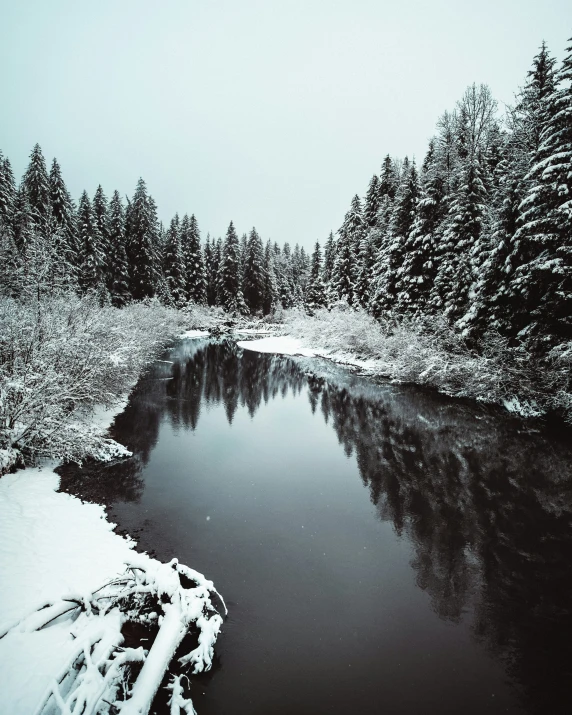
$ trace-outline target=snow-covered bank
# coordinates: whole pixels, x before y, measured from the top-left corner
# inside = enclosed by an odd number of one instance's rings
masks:
[[[300,340],[289,336],[272,336],[254,340],[238,341],[237,345],[244,349],[264,353],[272,353],[285,355],[309,357],[316,357],[316,351],[303,347]]]
[[[471,399],[500,406],[523,417],[538,417],[549,411],[555,411],[572,422],[572,398],[569,385],[569,371],[564,360],[555,360],[549,371],[538,368],[529,356],[509,347],[500,339],[483,352],[477,353],[466,345],[463,338],[436,319],[430,326],[413,323],[385,324],[377,321],[363,311],[350,309],[346,306],[329,310],[319,310],[310,316],[299,310],[285,311],[279,336],[238,342],[239,346],[245,349],[289,355],[322,357],[337,363],[357,368],[361,373],[386,378],[398,382],[431,387],[446,395]]]
[[[222,618],[212,597],[226,609],[214,586],[203,575],[173,561],[167,565],[133,550],[134,540],[117,535],[102,506],[86,503],[58,490],[60,477],[53,471],[56,461],[42,467],[31,467],[0,477],[0,713],[13,715],[100,714],[112,712],[111,703],[121,708],[122,715],[145,715],[180,643],[192,625],[199,633],[197,647],[181,659],[176,667],[195,673],[210,669]],[[98,407],[89,414],[90,428],[105,433],[114,417],[125,408],[126,397],[110,408]],[[181,676],[173,673],[170,687],[171,713],[195,713],[191,701],[185,697]],[[124,647],[123,625],[132,621],[150,630],[144,648]],[[134,678],[129,666],[143,663],[140,675]],[[104,441],[117,445],[118,457],[131,454],[123,447],[108,439]]]
[[[198,647],[184,658],[194,672],[210,669],[214,646],[222,620],[213,605],[214,586],[200,574],[175,563],[165,564],[133,551],[134,542],[115,534],[102,506],[84,503],[65,493],[57,492],[59,478],[50,467],[25,469],[0,478],[0,571],[3,577],[0,592],[0,712],[21,715],[36,713],[68,713],[63,703],[86,701],[86,709],[70,710],[85,713],[110,712],[105,700],[123,702],[122,686],[127,662],[144,662],[144,668],[132,688],[131,697],[123,704],[122,712],[145,713],[182,638],[193,623],[200,631]],[[147,655],[141,648],[122,648],[122,626],[127,620],[152,623],[155,618],[161,628]],[[182,588],[179,573],[193,581],[193,588]]]

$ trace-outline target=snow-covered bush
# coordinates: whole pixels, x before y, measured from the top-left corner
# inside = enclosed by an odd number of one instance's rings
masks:
[[[9,453],[11,463],[23,457],[28,462],[36,456],[46,456],[78,461],[90,455],[107,460],[125,453],[120,446],[105,438],[102,430],[90,424],[90,415],[95,406],[111,406],[127,393],[147,362],[185,322],[185,315],[156,302],[134,303],[121,309],[108,306],[101,307],[95,296],[79,297],[72,293],[28,301],[0,298],[0,449]]]
[[[438,317],[421,320],[377,321],[362,310],[338,306],[330,310],[318,310],[312,317],[299,310],[285,311],[283,326],[286,332],[303,340],[305,345],[342,359],[346,356],[370,361],[372,372],[397,380],[435,387],[444,393],[498,404],[526,416],[540,415],[547,409],[557,410],[572,422],[572,388],[571,384],[572,348],[551,356],[549,362],[540,367],[521,349],[510,347],[505,339],[493,333],[487,335],[479,352],[469,346],[462,334]]]

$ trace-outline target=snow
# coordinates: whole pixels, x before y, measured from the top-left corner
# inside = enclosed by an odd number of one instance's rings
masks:
[[[179,339],[188,339],[208,337],[210,332],[195,329],[191,329],[179,335]]]
[[[243,335],[273,335],[273,331],[266,329],[247,328],[241,329],[237,328],[230,331],[234,334]]]
[[[240,341],[237,342],[238,346],[244,349],[262,353],[272,353],[286,355],[309,357],[315,357],[316,353],[314,350],[304,347],[299,339],[289,336],[273,336],[256,340]]]
[[[237,345],[244,349],[258,352],[307,357],[318,357],[325,358],[339,364],[359,368],[366,372],[375,372],[379,367],[378,361],[371,359],[361,359],[351,352],[326,350],[322,350],[304,345],[302,340],[287,335],[285,336],[274,336],[257,340],[238,341]]]
[[[34,712],[51,682],[60,672],[75,648],[68,620],[38,631],[32,630],[26,620],[46,604],[55,604],[68,594],[89,594],[125,570],[125,563],[132,555],[133,542],[115,534],[111,523],[107,521],[103,507],[85,503],[65,493],[56,493],[60,479],[51,468],[27,468],[0,478],[0,571],[3,575],[0,590],[0,634],[8,633],[0,642],[0,712],[15,715],[28,715]]]

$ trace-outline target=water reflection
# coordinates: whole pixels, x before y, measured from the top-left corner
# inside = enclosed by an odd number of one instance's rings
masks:
[[[187,341],[173,348],[139,383],[125,412],[117,418],[112,435],[134,451],[134,458],[108,468],[94,467],[88,472],[70,468],[63,469],[63,488],[106,503],[141,498],[141,472],[157,440],[161,420],[168,419],[175,430],[197,430],[203,409],[222,404],[231,425],[240,405],[253,416],[263,404],[285,395],[307,393],[310,409],[330,424],[347,456],[355,455],[362,480],[381,520],[391,522],[396,533],[414,545],[412,564],[418,587],[430,595],[432,607],[439,617],[455,625],[471,612],[473,635],[504,663],[507,675],[517,684],[525,713],[568,713],[572,701],[568,692],[572,666],[570,639],[572,632],[572,460],[569,446],[485,409],[465,405],[407,388],[374,385],[320,363],[245,352],[231,342]]]

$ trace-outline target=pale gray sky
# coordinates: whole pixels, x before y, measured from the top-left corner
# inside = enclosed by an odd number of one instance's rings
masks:
[[[510,102],[543,38],[559,60],[572,33],[572,2],[568,0],[430,0],[96,0],[0,0],[0,64],[3,74],[0,117],[0,148],[11,160],[19,179],[34,143],[40,142],[47,160],[57,156],[71,192],[77,198],[84,187],[92,195],[99,182],[109,195],[116,188],[131,195],[139,175],[144,177],[165,221],[176,212],[195,212],[203,233],[223,234],[231,218],[241,233],[255,225],[263,237],[310,246],[338,227],[354,193],[363,193],[385,154],[415,156],[421,161],[438,116],[453,105],[472,81],[488,83],[499,102]]]

